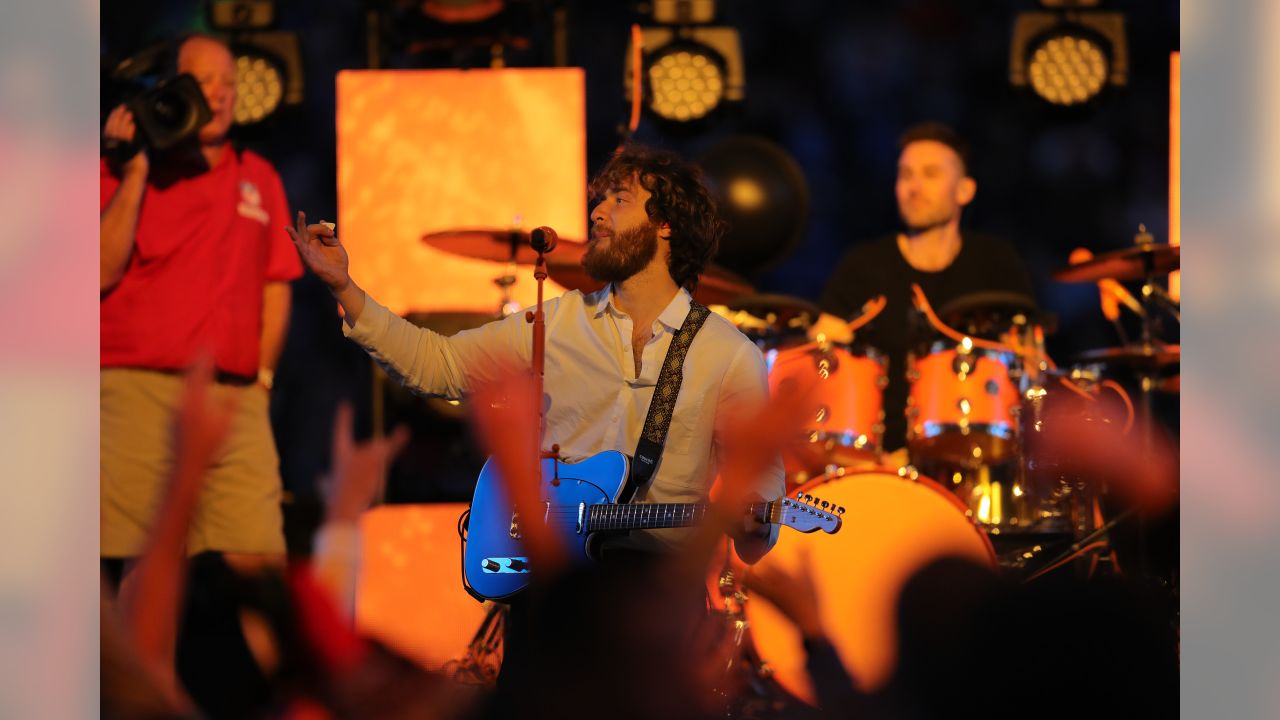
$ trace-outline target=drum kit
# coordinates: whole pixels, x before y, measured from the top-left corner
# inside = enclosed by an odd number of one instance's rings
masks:
[[[1057,366],[1045,351],[1045,337],[1056,329],[1030,298],[1013,293],[981,292],[955,299],[936,311],[919,288],[914,288],[914,306],[930,326],[931,339],[914,347],[904,368],[890,367],[883,352],[857,340],[857,333],[884,309],[884,298],[872,298],[847,325],[853,340],[833,343],[815,329],[821,311],[809,301],[781,295],[755,294],[748,282],[713,264],[703,273],[696,298],[740,328],[764,352],[773,392],[796,380],[816,379],[818,395],[809,421],[784,455],[789,494],[817,494],[848,509],[840,533],[787,536],[761,561],[787,569],[840,568],[813,574],[833,643],[864,690],[883,686],[894,664],[894,602],[909,576],[933,558],[958,555],[1029,580],[1048,568],[1071,564],[1088,572],[1115,559],[1106,532],[1131,516],[1104,512],[1106,488],[1072,457],[1063,457],[1042,439],[1062,430],[1062,418],[1114,427],[1118,434],[1153,426],[1153,394],[1178,391],[1179,346],[1158,341],[1160,315],[1178,318],[1179,308],[1159,282],[1179,266],[1179,247],[1156,243],[1143,230],[1134,246],[1085,258],[1052,274],[1057,281],[1098,283],[1141,282],[1141,293],[1124,301],[1142,318],[1139,342],[1083,352],[1067,366]],[[736,577],[743,570],[726,551],[724,567],[716,569],[709,585],[731,601],[712,603],[741,640],[744,669],[781,687],[790,696],[814,704],[800,636],[766,603],[752,603]],[[451,252],[517,264],[528,241],[519,232],[458,231],[425,236],[424,241]],[[885,388],[891,373],[904,373],[908,382],[906,453],[884,447]],[[562,242],[548,273],[564,286],[589,291],[598,287],[580,268],[584,245]],[[1131,371],[1137,378],[1137,408],[1120,381],[1121,371]],[[1148,430],[1135,436],[1135,452],[1153,452]]]
[[[854,341],[840,344],[812,338],[817,309],[800,300],[773,295],[744,297],[717,309],[760,345],[766,356],[772,389],[805,375],[817,382],[817,399],[809,422],[785,456],[789,493],[819,494],[847,508],[841,531],[833,536],[792,535],[782,539],[760,563],[812,576],[829,633],[843,661],[865,691],[883,687],[894,667],[896,597],[910,575],[935,558],[957,555],[1028,581],[1067,564],[1086,574],[1117,560],[1107,533],[1137,514],[1112,511],[1106,501],[1107,487],[1093,470],[1045,439],[1078,423],[1102,424],[1120,434],[1153,426],[1152,394],[1177,391],[1179,346],[1156,341],[1161,310],[1177,319],[1179,307],[1156,282],[1179,267],[1178,246],[1156,244],[1143,232],[1134,247],[1101,254],[1057,271],[1053,277],[1066,282],[1140,281],[1141,342],[1080,353],[1069,366],[1058,367],[1045,351],[1045,337],[1055,329],[1029,298],[1011,293],[981,292],[956,299],[935,312],[922,291],[914,287],[914,306],[927,322],[932,335],[909,354],[905,368],[890,368],[876,348],[857,342],[857,331],[884,308],[881,299],[872,300],[849,324]],[[800,634],[775,609],[736,590],[738,602],[723,605],[728,622],[745,626],[744,669],[771,678],[789,696],[814,705]],[[908,384],[906,452],[888,454],[883,446],[884,390],[890,372],[905,372]],[[729,587],[743,570],[726,550],[720,585]],[[1136,409],[1121,381],[1127,371],[1136,374],[1139,400]],[[1134,452],[1152,452],[1148,434],[1134,432]]]

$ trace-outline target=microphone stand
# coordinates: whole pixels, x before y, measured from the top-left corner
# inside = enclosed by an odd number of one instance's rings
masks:
[[[542,459],[559,460],[559,444],[553,444],[550,451],[542,451],[546,428],[546,414],[544,408],[545,334],[545,317],[543,307],[543,294],[544,282],[548,276],[545,254],[554,248],[554,239],[548,244],[542,234],[543,228],[539,228],[532,233],[542,236],[539,240],[530,243],[537,253],[534,272],[537,288],[537,298],[534,310],[526,311],[525,318],[527,322],[532,324],[532,370],[537,405],[538,449],[539,466]],[[556,474],[552,481],[553,486],[559,484],[557,461]]]

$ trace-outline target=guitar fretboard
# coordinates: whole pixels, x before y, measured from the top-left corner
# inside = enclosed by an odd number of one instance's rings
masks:
[[[587,508],[586,529],[587,533],[600,531],[689,527],[702,521],[707,515],[708,505],[701,503],[640,503],[636,504],[602,504],[592,505]],[[756,503],[749,506],[747,512],[763,522],[777,522],[775,503]]]

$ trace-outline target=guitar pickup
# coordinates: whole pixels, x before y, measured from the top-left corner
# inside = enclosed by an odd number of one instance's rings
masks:
[[[525,574],[529,572],[528,557],[489,557],[481,560],[481,570],[487,574]]]

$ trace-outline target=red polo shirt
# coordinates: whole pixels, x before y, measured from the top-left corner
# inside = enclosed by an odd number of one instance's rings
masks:
[[[284,228],[290,224],[286,199],[279,176],[265,159],[247,150],[239,154],[228,150],[215,168],[162,189],[149,182],[142,203],[132,254],[122,280],[100,299],[101,366],[175,370],[187,367],[197,353],[206,348],[213,352],[218,370],[248,377],[257,376],[262,322],[263,287],[266,282],[291,280],[301,275],[301,263]],[[105,209],[120,183],[101,162],[101,207]]]

